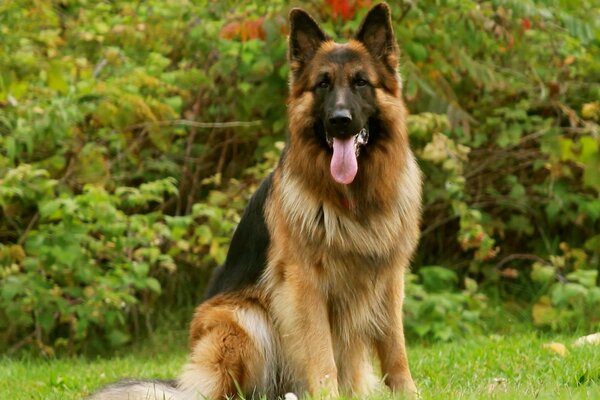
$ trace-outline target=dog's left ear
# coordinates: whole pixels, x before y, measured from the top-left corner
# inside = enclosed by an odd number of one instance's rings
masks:
[[[372,8],[365,17],[355,37],[355,39],[363,43],[370,53],[381,61],[387,66],[396,71],[398,64],[398,46],[396,42],[391,20],[391,14],[389,6],[385,3],[380,3]]]

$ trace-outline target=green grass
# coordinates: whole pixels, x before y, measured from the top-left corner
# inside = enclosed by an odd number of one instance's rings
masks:
[[[424,399],[467,399],[478,398],[519,399],[600,399],[600,346],[571,347],[574,337],[539,337],[534,333],[527,332],[509,336],[480,337],[451,343],[430,345],[420,344],[408,346],[413,375]],[[45,360],[33,357],[9,358],[0,358],[0,399],[79,399],[100,386],[123,377],[170,378],[176,376],[186,358],[185,332],[177,332],[172,335],[158,335],[125,355],[108,359],[64,358]],[[570,352],[564,357],[544,348],[543,344],[552,341],[564,342]],[[372,397],[378,400],[392,399],[391,395],[383,393]]]

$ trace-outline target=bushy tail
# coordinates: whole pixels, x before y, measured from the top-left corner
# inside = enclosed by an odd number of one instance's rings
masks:
[[[125,379],[107,386],[90,396],[88,400],[185,400],[186,398],[181,391],[177,390],[175,381],[157,380],[145,380]]]
[[[177,381],[142,380],[133,380],[127,379],[108,386],[91,396],[88,400],[215,400],[233,397],[239,394],[245,394],[247,398],[254,398],[255,393],[265,394],[269,399],[278,391],[277,356],[277,345],[272,325],[264,309],[253,300],[238,293],[237,297],[216,297],[200,306],[192,323],[192,352],[189,360]]]

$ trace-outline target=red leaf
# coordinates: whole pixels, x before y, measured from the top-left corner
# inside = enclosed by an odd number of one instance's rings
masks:
[[[220,37],[226,39],[231,40],[238,36],[239,36],[241,26],[239,22],[231,22],[222,27],[221,31],[220,32]]]
[[[256,39],[262,40],[266,40],[266,34],[263,27],[264,21],[264,17],[260,17],[253,20],[248,20],[241,22],[232,22],[224,25],[220,32],[220,37],[230,40],[238,39],[244,42],[245,41]]]
[[[326,2],[330,4],[332,8],[332,14],[334,19],[340,16],[345,20],[349,20],[354,17],[355,7],[355,1],[351,5],[349,0],[326,0]]]

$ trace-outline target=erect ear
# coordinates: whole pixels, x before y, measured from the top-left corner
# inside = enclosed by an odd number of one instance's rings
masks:
[[[322,43],[328,39],[317,23],[308,13],[299,8],[295,8],[290,11],[289,18],[290,24],[289,47],[289,59],[292,71],[296,74],[311,60]]]
[[[389,7],[386,3],[380,3],[372,8],[365,17],[355,37],[355,39],[363,43],[369,52],[375,57],[379,59],[391,68],[395,70],[398,64],[398,47],[396,43],[391,21],[391,15]]]

